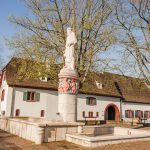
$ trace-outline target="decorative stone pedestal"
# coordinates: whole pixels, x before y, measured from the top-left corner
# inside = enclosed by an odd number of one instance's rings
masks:
[[[59,83],[58,94],[59,92],[58,99],[58,108],[59,114],[62,120],[62,121],[67,122],[75,122],[76,120],[77,113],[76,111],[77,95],[78,91],[77,90],[77,75],[76,71],[71,69],[65,68],[64,68],[60,71],[59,78]]]

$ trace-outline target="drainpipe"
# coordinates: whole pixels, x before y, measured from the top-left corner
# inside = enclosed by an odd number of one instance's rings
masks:
[[[14,111],[15,98],[15,90],[13,86],[12,89],[13,87],[12,95],[11,106],[11,110],[10,117],[13,117]]]

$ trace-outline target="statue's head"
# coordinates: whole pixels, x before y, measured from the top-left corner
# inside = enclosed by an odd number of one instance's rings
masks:
[[[72,28],[70,27],[68,27],[67,30],[67,34],[70,34],[72,32]]]

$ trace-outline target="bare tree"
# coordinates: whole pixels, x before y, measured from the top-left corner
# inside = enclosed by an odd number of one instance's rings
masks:
[[[9,18],[10,21],[23,29],[23,32],[17,34],[10,40],[7,43],[10,47],[17,50],[17,55],[31,60],[35,60],[40,62],[49,63],[51,67],[53,64],[62,63],[64,59],[63,55],[65,47],[66,33],[66,28],[69,26],[73,27],[77,37],[78,41],[78,46],[76,52],[76,67],[78,71],[81,85],[85,81],[89,71],[91,70],[93,66],[96,61],[100,61],[99,56],[101,51],[106,51],[111,45],[115,40],[114,27],[111,23],[112,12],[114,4],[113,1],[95,0],[25,0],[25,4],[31,12],[32,16],[30,17],[17,17],[13,16]],[[34,78],[36,76],[33,74]]]
[[[117,1],[116,9],[116,13],[115,13],[117,21],[113,23],[118,27],[118,36],[119,42],[124,49],[124,53],[128,62],[130,61],[129,59],[135,60],[135,66],[134,66],[137,71],[138,69],[143,78],[144,77],[147,81],[149,80],[150,70],[150,1],[148,0],[130,0],[126,1]],[[129,63],[129,67],[131,67],[130,65]],[[132,66],[133,68],[133,63]]]
[[[4,48],[0,47],[0,53],[1,51],[0,60],[0,73],[1,75],[1,71],[4,66],[4,63],[5,61],[2,54],[4,53],[3,49]]]

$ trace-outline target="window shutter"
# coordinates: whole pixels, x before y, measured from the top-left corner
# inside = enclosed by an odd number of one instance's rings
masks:
[[[128,118],[128,112],[129,111],[125,110],[125,118]]]
[[[143,118],[143,111],[141,111],[141,118]]]
[[[89,105],[89,97],[86,97],[86,104]]]
[[[138,111],[136,109],[135,114],[136,119],[138,116]]]
[[[39,102],[40,100],[40,93],[35,93],[35,101]]]
[[[144,118],[147,118],[148,114],[147,116],[147,111],[144,111]]]
[[[132,109],[132,118],[134,118],[134,111]]]
[[[95,105],[97,105],[97,101],[95,97],[94,99],[95,101]]]
[[[23,95],[23,100],[26,101],[27,101],[27,92],[24,92]]]

